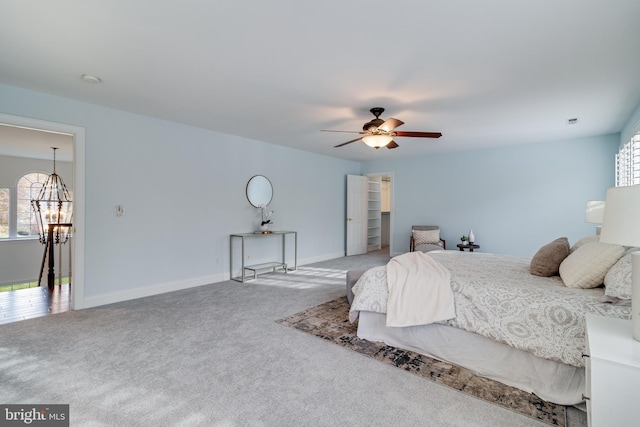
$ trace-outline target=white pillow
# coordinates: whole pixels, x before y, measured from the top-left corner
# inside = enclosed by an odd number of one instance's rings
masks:
[[[584,289],[597,287],[602,284],[606,275],[609,270],[623,255],[625,250],[623,246],[603,243],[594,241],[586,243],[578,248],[566,258],[563,261],[560,265],[559,272],[564,283],[567,287]]]
[[[640,250],[639,248],[631,248],[626,251],[623,257],[618,260],[610,269],[607,273],[604,279],[605,288],[605,295],[617,298],[630,300],[632,292],[632,253]]]
[[[440,238],[440,232],[439,228],[434,230],[413,230],[413,236],[414,242],[416,246],[422,244],[439,244]]]

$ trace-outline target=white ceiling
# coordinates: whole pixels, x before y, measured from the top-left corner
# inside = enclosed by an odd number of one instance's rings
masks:
[[[389,1],[207,0],[63,0],[33,3],[22,0],[2,0],[0,7],[0,83],[7,84],[295,148],[358,161],[424,155],[438,151],[468,149],[550,141],[619,132],[640,101],[640,54],[639,35],[640,1],[636,0],[403,0]],[[442,131],[441,139],[396,138],[400,148],[375,150],[359,142],[340,148],[332,147],[358,135],[320,132],[321,128],[358,131],[372,117],[368,109],[378,106],[386,108],[382,118],[395,117],[406,122],[398,131]],[[81,74],[99,75],[102,84],[83,83]],[[568,118],[579,118],[578,125],[567,125]]]
[[[68,134],[38,130],[0,124],[0,154],[5,156],[34,158],[39,159],[49,159],[53,161],[55,147],[55,159],[62,161],[72,161],[73,157],[73,136]]]

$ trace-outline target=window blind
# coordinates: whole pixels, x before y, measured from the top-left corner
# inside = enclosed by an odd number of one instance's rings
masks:
[[[615,183],[616,187],[640,184],[640,129],[636,129],[635,133],[628,142],[621,147],[616,155],[615,163],[616,161],[616,172]]]

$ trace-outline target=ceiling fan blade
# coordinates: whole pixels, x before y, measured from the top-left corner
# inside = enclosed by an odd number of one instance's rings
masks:
[[[359,131],[352,131],[334,130],[322,130],[320,131],[326,132],[330,132],[347,133],[352,133],[361,134],[365,134],[365,132]]]
[[[401,137],[410,137],[431,138],[439,138],[443,135],[439,132],[424,132],[402,131],[397,131],[394,135]]]
[[[333,147],[336,148],[341,147],[354,142],[358,141],[362,139],[362,137],[359,137],[352,140],[336,145]]]
[[[378,125],[378,129],[388,132],[405,123],[403,121],[394,118],[390,118],[385,121],[379,126]]]
[[[396,142],[392,140],[392,141],[385,146],[389,149],[393,149],[399,147],[399,146]]]

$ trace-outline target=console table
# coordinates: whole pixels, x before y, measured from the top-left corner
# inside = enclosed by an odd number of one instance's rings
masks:
[[[286,272],[297,270],[297,231],[274,231],[269,233],[263,233],[262,232],[230,234],[230,278],[241,283],[251,279],[256,279],[259,272],[269,270],[274,271],[280,268]],[[245,265],[245,240],[270,238],[275,236],[281,236],[282,242],[282,255],[280,260],[262,263],[254,265]],[[233,271],[234,266],[233,257],[234,241],[239,240],[241,245],[241,275],[234,278]],[[287,235],[293,235],[294,250],[293,267],[287,265],[286,258],[286,249]],[[248,278],[246,272],[248,270],[252,272],[252,276]]]

